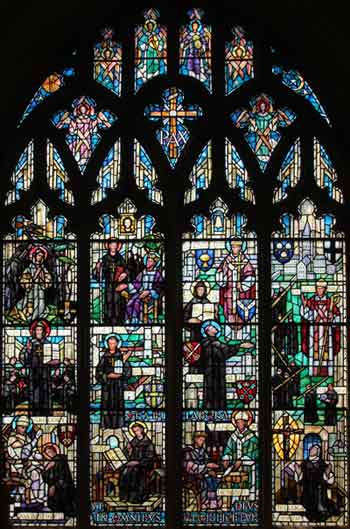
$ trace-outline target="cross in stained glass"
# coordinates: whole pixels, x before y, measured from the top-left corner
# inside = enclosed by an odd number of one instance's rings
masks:
[[[163,96],[164,106],[153,104],[146,107],[145,114],[150,120],[155,121],[162,120],[162,126],[156,131],[156,135],[172,167],[174,168],[189,138],[190,133],[185,124],[185,120],[192,120],[197,119],[202,116],[202,109],[197,105],[189,105],[185,108],[183,105],[184,96],[183,92],[175,87],[171,87],[163,92]]]
[[[52,118],[52,123],[59,129],[69,129],[66,138],[66,142],[79,166],[82,173],[84,172],[91,156],[101,138],[99,131],[109,129],[117,118],[113,113],[107,110],[96,111],[96,102],[90,97],[83,96],[74,100],[72,104],[72,112],[66,111],[58,111]]]
[[[281,138],[281,134],[278,129],[281,127],[288,127],[296,118],[296,114],[288,108],[284,108],[275,110],[272,98],[265,94],[260,94],[252,99],[250,102],[252,110],[240,109],[231,114],[231,119],[236,127],[245,130],[245,137],[250,147],[255,154],[260,167],[264,172],[266,168],[273,151],[278,144]]]
[[[281,459],[285,461],[289,461],[294,454],[298,446],[300,439],[300,435],[305,431],[299,427],[296,421],[286,412],[279,420],[272,430],[272,432],[274,435],[274,445]]]
[[[343,255],[342,246],[342,244],[337,241],[333,239],[331,240],[325,241],[324,246],[324,252],[327,257],[332,264],[335,264],[339,258]]]

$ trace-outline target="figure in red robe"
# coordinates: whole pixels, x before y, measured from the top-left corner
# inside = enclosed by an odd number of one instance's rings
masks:
[[[316,281],[316,293],[308,299],[302,293],[301,315],[303,319],[302,324],[302,351],[309,357],[309,376],[321,376],[325,377],[333,375],[334,356],[340,352],[340,312],[335,295],[329,296],[327,293],[327,282],[323,280]]]
[[[219,305],[223,307],[224,314],[228,323],[232,324],[241,325],[251,320],[255,313],[256,283],[255,271],[249,259],[242,248],[243,240],[231,240],[230,243],[231,252],[225,258],[220,265],[217,271],[217,281],[220,286]]]

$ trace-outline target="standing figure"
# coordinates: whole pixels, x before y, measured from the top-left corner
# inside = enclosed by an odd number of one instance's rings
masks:
[[[139,273],[136,278],[128,288],[128,292],[130,296],[126,310],[128,323],[148,323],[151,321],[156,321],[160,310],[159,301],[162,294],[164,281],[160,269],[161,260],[159,255],[150,253],[144,257],[144,270]]]
[[[145,12],[145,21],[144,25],[138,28],[137,35],[138,42],[135,48],[136,57],[135,62],[137,70],[138,83],[141,87],[142,82],[140,80],[140,76],[144,82],[154,76],[164,72],[166,63],[166,35],[164,29],[158,25],[157,20],[158,13],[155,9],[150,9]]]
[[[48,337],[51,331],[49,324],[46,320],[35,320],[30,327],[30,332],[31,336],[22,350],[19,357],[21,362],[27,373],[28,381],[27,393],[29,410],[32,415],[49,415],[52,411],[51,378],[51,367],[56,361],[44,362],[44,346],[49,344]]]
[[[29,253],[30,264],[24,270],[19,279],[20,286],[24,289],[24,296],[20,299],[16,305],[16,309],[23,320],[29,322],[39,318],[43,318],[47,315],[46,292],[53,284],[52,276],[46,267],[45,262],[48,256],[48,250],[43,246],[34,246]]]
[[[326,463],[322,458],[321,453],[321,447],[315,444],[310,447],[307,459],[302,462],[302,473],[300,477],[303,483],[302,503],[305,508],[308,519],[315,522],[325,521],[329,516],[339,514],[339,510],[335,502],[329,499],[327,492],[329,487],[335,483],[335,477],[331,465]]]
[[[284,392],[285,388],[283,384],[284,380],[283,370],[279,367],[276,372],[272,377],[271,381],[273,394],[273,410],[283,410],[285,407],[285,401]]]
[[[255,271],[249,259],[243,250],[243,241],[233,239],[230,243],[230,252],[221,263],[217,271],[217,281],[220,286],[220,292],[219,305],[223,307],[224,314],[227,320],[231,324],[243,324],[249,321],[255,313],[255,304],[256,290],[255,285],[256,281],[255,276]]]
[[[210,410],[223,410],[227,407],[226,384],[226,360],[236,354],[240,348],[252,348],[253,344],[249,342],[245,342],[233,345],[228,345],[221,342],[218,339],[221,333],[221,329],[218,323],[212,320],[208,320],[202,324],[202,334],[203,338],[201,342],[202,351],[199,361],[194,365],[199,365],[204,375],[203,404],[203,408]]]
[[[48,485],[48,507],[53,512],[63,512],[65,516],[70,517],[76,515],[77,509],[77,497],[76,490],[66,455],[61,454],[57,445],[52,443],[46,443],[42,450],[45,461],[44,469],[42,473],[43,480]]]
[[[210,64],[210,33],[207,28],[200,19],[200,15],[199,10],[193,10],[193,15],[191,20],[182,37],[180,56],[181,58],[181,72],[194,77],[202,81],[206,79],[206,73]]]
[[[325,415],[324,424],[327,426],[336,426],[337,422],[337,411],[338,395],[334,388],[333,384],[328,384],[326,393],[323,394],[321,398],[325,405]]]
[[[150,494],[149,480],[148,479],[149,474],[154,467],[155,459],[156,455],[155,448],[152,442],[147,436],[147,427],[144,423],[138,422],[133,422],[128,429],[132,432],[133,438],[128,446],[128,462],[121,468],[120,483],[120,500],[135,503],[142,503],[147,500]]]
[[[304,419],[305,423],[309,423],[314,424],[319,420],[317,406],[317,394],[315,388],[313,388],[311,384],[307,384],[306,388],[304,400]]]
[[[103,323],[107,325],[119,325],[125,323],[125,313],[127,301],[127,270],[126,263],[120,252],[122,245],[120,241],[113,239],[109,239],[106,246],[108,251],[97,263],[94,271],[93,278],[100,282],[104,282],[104,292]]]
[[[114,333],[106,337],[106,349],[97,366],[96,371],[96,380],[101,386],[101,419],[103,427],[112,429],[121,428],[124,424],[124,411],[125,407],[124,400],[124,392],[127,381],[131,374],[131,367],[128,361],[131,351],[123,356],[118,350],[118,343],[119,339]]]
[[[327,296],[327,282],[322,280],[316,281],[316,290],[314,295],[307,299],[302,293],[301,315],[303,319],[302,324],[302,349],[309,359],[309,372],[310,376],[320,376],[324,377],[331,376],[333,372],[334,357],[340,350],[340,312],[337,302],[336,296]]]

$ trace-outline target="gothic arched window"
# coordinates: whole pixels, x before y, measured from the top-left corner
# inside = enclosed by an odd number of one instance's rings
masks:
[[[7,186],[3,196],[1,342],[2,444],[2,479],[8,490],[10,519],[14,527],[159,527],[204,526],[287,527],[346,526],[349,522],[347,327],[347,300],[344,183],[336,163],[332,125],[323,102],[301,73],[263,39],[256,27],[231,16],[218,18],[213,11],[146,8],[129,17],[107,20],[73,50],[66,64],[47,74],[18,119],[18,143],[7,165]]]

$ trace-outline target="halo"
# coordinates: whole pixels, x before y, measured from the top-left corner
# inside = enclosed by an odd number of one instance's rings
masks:
[[[119,252],[120,251],[122,247],[122,243],[119,239],[115,238],[109,238],[105,243],[105,248],[107,249],[109,248],[109,244],[113,243],[111,242],[116,242],[117,244],[117,252]]]
[[[115,338],[117,340],[118,344],[121,342],[121,339],[117,333],[111,333],[107,335],[106,335],[104,339],[104,345],[108,350],[108,340],[111,338]]]
[[[232,242],[235,242],[241,246],[243,252],[244,251],[245,253],[247,246],[247,245],[246,241],[238,237],[231,237],[231,238],[226,240],[225,246],[227,250],[231,253],[232,249],[231,246]]]
[[[132,429],[134,426],[138,425],[142,427],[144,431],[145,434],[147,434],[148,430],[148,428],[145,422],[141,421],[134,421],[129,424],[128,429],[131,436],[132,434],[133,438],[135,435]]]
[[[207,438],[208,436],[208,434],[204,431],[195,431],[193,434],[193,439],[197,438],[198,437],[202,437]]]
[[[51,327],[48,321],[44,319],[35,319],[30,326],[29,331],[31,336],[33,337],[34,332],[37,326],[39,326],[39,325],[43,327],[45,332],[45,336],[47,337],[50,335],[51,331]]]
[[[41,454],[43,455],[46,449],[49,448],[53,448],[56,453],[57,456],[60,452],[59,448],[56,444],[51,442],[46,442],[48,443],[43,444],[40,449]]]
[[[205,285],[206,289],[206,293],[207,295],[210,293],[211,289],[210,285],[208,281],[200,280],[198,280],[198,279],[194,281],[191,286],[191,292],[194,297],[195,295],[195,289],[198,283],[202,283]]]
[[[214,327],[218,330],[218,332],[215,337],[219,337],[221,334],[221,327],[216,321],[212,320],[207,320],[203,322],[201,326],[201,334],[203,337],[207,337],[206,333],[205,332],[206,328],[210,325]]]
[[[48,252],[46,248],[44,246],[40,245],[36,245],[32,247],[29,252],[29,257],[31,258],[36,255],[39,251],[44,254],[44,260],[46,260],[48,256]]]
[[[254,421],[254,418],[253,413],[249,410],[241,409],[239,410],[235,410],[232,414],[231,418],[232,424],[236,425],[235,424],[237,419],[241,418],[244,420],[247,420],[248,424],[248,428]],[[248,418],[238,417],[237,418],[238,415],[242,415],[240,416],[246,415],[247,417]]]
[[[28,433],[32,430],[33,426],[33,422],[31,418],[29,416],[23,415],[19,415],[15,416],[11,424],[12,429],[15,430],[18,422],[21,417],[26,417],[24,418],[28,419],[28,425],[26,429],[27,434]]]
[[[154,252],[150,251],[145,254],[143,258],[143,263],[146,267],[147,259],[150,258],[154,261],[155,261],[155,269],[158,269],[160,265],[161,260],[160,255]]]

